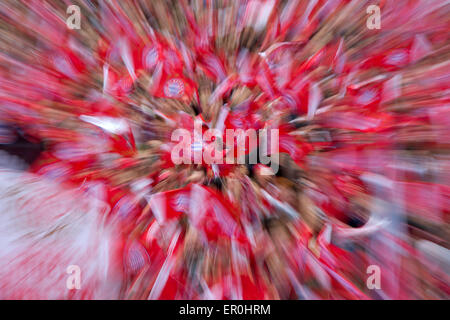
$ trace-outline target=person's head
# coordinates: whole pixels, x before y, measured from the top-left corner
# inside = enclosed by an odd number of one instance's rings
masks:
[[[268,167],[264,165],[258,164],[254,166],[253,165],[252,170],[253,176],[256,181],[261,187],[265,187],[268,183],[273,181],[274,177],[274,175],[273,170],[269,167]]]

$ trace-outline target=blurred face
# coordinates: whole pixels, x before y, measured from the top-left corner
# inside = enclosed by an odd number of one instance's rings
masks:
[[[269,183],[273,182],[273,174],[269,174],[273,172],[271,172],[270,168],[262,168],[264,169],[256,170],[255,173],[255,180],[263,187],[264,187]]]
[[[319,215],[316,212],[317,210],[315,205],[310,198],[303,194],[297,198],[298,202],[298,207],[299,205],[301,215],[303,219],[310,229],[315,233],[319,232],[323,224],[323,222]]]

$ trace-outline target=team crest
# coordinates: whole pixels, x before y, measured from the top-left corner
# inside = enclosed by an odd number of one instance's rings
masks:
[[[368,89],[370,90],[365,90],[362,94],[358,96],[357,101],[358,104],[362,105],[366,105],[371,103],[375,101],[377,92],[373,89]]]
[[[164,93],[167,97],[172,98],[179,98],[183,96],[184,94],[184,84],[182,80],[180,79],[172,79],[167,81],[164,87]]]
[[[407,62],[407,53],[403,50],[395,50],[395,51],[385,58],[385,63],[396,66],[404,64]]]
[[[139,244],[135,242],[130,247],[128,251],[127,264],[131,272],[137,272],[143,268],[144,267],[148,260],[148,255],[144,248]]]
[[[157,47],[150,47],[145,51],[144,56],[145,67],[148,69],[150,69],[154,67],[157,64],[159,56],[158,52],[156,48]]]
[[[180,194],[175,197],[172,202],[174,209],[180,212],[187,212],[189,208],[190,200],[189,196],[188,196],[184,194]]]

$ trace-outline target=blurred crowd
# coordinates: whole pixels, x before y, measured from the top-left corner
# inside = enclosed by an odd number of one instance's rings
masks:
[[[450,4],[444,0],[328,0],[123,0],[61,0],[5,0],[0,2],[0,299],[448,299],[450,294],[449,213],[450,197]],[[171,157],[175,144],[170,135],[180,127],[191,131],[196,121],[205,129],[279,129],[278,171],[268,163],[249,163],[250,154],[265,147],[260,140],[255,150],[246,149],[244,164],[175,164]],[[81,289],[66,288],[67,266],[80,265]],[[368,5],[380,6],[380,29],[368,29]],[[69,5],[79,6],[80,28],[68,28]]]

